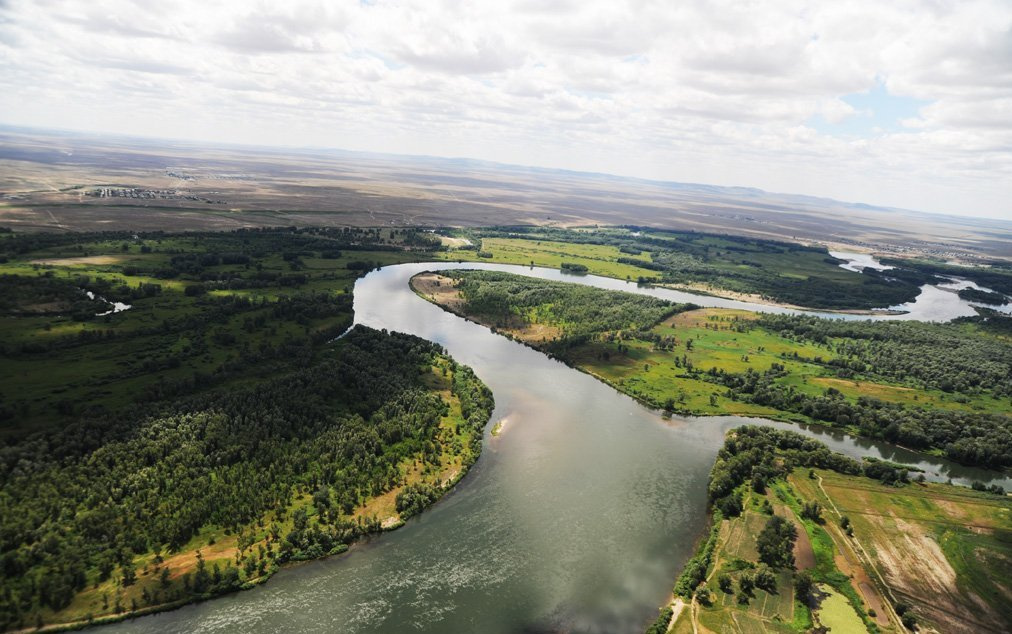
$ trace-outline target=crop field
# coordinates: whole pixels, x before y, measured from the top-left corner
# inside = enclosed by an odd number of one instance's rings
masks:
[[[804,497],[818,500],[851,520],[855,539],[870,556],[872,564],[888,585],[891,594],[914,607],[914,611],[942,631],[954,631],[971,623],[979,631],[1006,631],[1012,619],[1008,594],[1012,556],[1012,502],[1009,498],[941,484],[913,484],[900,488],[890,487],[865,479],[830,472],[817,471],[821,481],[792,477],[793,482]]]

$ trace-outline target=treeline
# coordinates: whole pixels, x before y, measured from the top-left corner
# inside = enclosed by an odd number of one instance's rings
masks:
[[[58,431],[37,434],[0,450],[0,628],[20,627],[42,607],[60,611],[84,588],[114,578],[124,588],[136,582],[135,556],[176,551],[188,543],[202,526],[220,526],[240,538],[236,568],[201,567],[181,583],[165,578],[157,601],[170,601],[233,588],[285,561],[337,552],[359,533],[379,528],[373,521],[350,522],[349,515],[366,499],[402,483],[401,461],[417,459],[435,468],[440,458],[439,421],[450,412],[449,404],[427,388],[424,377],[439,367],[452,381],[452,391],[461,401],[472,443],[451,448],[469,464],[478,456],[481,429],[493,410],[492,394],[471,372],[447,359],[438,346],[408,335],[382,333],[359,326],[319,361],[293,366],[288,374],[248,387],[178,399],[150,413],[138,407],[107,419],[81,420]],[[251,534],[268,519],[266,543],[254,549]],[[292,504],[304,494],[312,494],[314,514]],[[291,531],[280,530],[287,517],[291,517]]]
[[[700,373],[700,377],[716,382],[728,388],[726,396],[734,400],[741,400],[783,411],[794,412],[831,425],[854,430],[866,437],[882,439],[916,449],[928,451],[939,450],[950,459],[963,464],[999,469],[1012,466],[1012,418],[1001,414],[913,407],[862,396],[855,401],[849,401],[833,388],[828,388],[824,396],[813,396],[776,382],[783,374],[783,366],[775,365],[764,373],[749,369],[744,373],[733,374],[716,371]]]
[[[603,290],[587,286],[542,280],[506,273],[473,270],[445,272],[447,276],[458,280],[458,288],[465,303],[466,313],[488,317],[504,326],[510,316],[527,323],[536,322],[558,327],[564,339],[574,339],[602,331],[617,330],[636,330],[649,327],[667,317],[689,307],[637,294]]]
[[[96,243],[120,243],[127,246],[138,245],[141,251],[180,255],[196,251],[202,255],[196,261],[184,259],[177,262],[181,269],[196,263],[201,268],[217,264],[240,263],[244,255],[256,259],[280,253],[329,254],[341,250],[367,250],[371,251],[400,250],[404,245],[430,248],[439,240],[423,230],[411,228],[389,230],[374,228],[344,227],[292,227],[243,228],[225,232],[204,231],[179,233],[161,231],[141,232],[117,231],[50,233],[24,233],[16,232],[0,241],[0,253],[10,258],[34,252],[68,247],[80,251],[83,256]]]
[[[829,366],[843,371],[837,373],[845,378],[855,374],[882,377],[924,388],[963,393],[987,390],[1000,397],[1012,395],[1012,346],[1000,339],[970,332],[958,325],[903,321],[836,320],[804,316],[763,314],[756,325],[786,338],[829,346],[838,357],[824,362]]]
[[[9,316],[35,316],[68,314],[77,321],[84,321],[94,318],[96,314],[111,309],[110,304],[97,298],[89,298],[85,291],[91,280],[84,276],[79,276],[73,280],[58,279],[50,275],[30,276],[3,274],[0,277],[0,315]]]

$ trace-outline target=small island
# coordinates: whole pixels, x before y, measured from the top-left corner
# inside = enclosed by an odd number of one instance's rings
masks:
[[[958,290],[958,296],[964,300],[969,301],[992,305],[1007,305],[1010,301],[1008,297],[996,292],[972,288],[966,288]]]

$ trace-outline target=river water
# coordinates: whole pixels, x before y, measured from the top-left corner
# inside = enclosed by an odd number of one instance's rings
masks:
[[[641,632],[667,598],[680,568],[705,526],[705,481],[726,430],[750,421],[736,416],[667,419],[587,375],[429,304],[410,291],[407,280],[418,271],[454,268],[494,269],[638,292],[700,304],[781,310],[657,289],[638,289],[635,284],[591,276],[569,277],[557,271],[491,264],[420,263],[391,266],[371,273],[355,285],[356,323],[414,334],[444,345],[455,359],[472,367],[494,392],[497,404],[492,420],[506,419],[501,435],[492,438],[486,428],[484,454],[451,494],[398,530],[357,545],[342,556],[285,569],[260,588],[108,627],[123,632],[478,632],[482,633],[547,632]],[[870,455],[921,466],[932,480],[991,480],[992,474],[822,429],[756,421],[802,431],[851,456]]]

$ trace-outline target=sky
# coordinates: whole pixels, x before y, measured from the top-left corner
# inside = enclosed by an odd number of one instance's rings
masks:
[[[29,126],[262,145],[307,146],[469,158],[687,182],[744,186],[928,211],[1012,220],[1012,0],[694,1],[613,0],[357,1],[216,2],[211,0],[0,0],[0,123]]]

